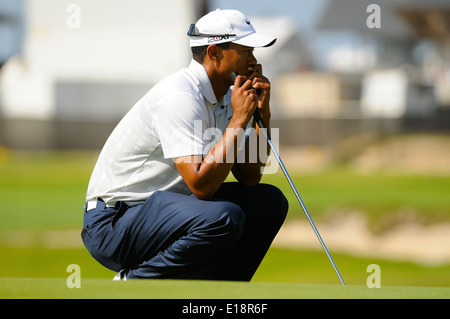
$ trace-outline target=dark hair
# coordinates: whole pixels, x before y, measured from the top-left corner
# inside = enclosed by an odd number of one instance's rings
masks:
[[[206,53],[206,51],[209,45],[206,45],[204,46],[191,47],[191,51],[193,55],[193,59],[198,62],[202,64]],[[225,50],[229,49],[230,45],[230,42],[224,42],[226,43],[222,43],[216,44],[216,45],[224,50]]]

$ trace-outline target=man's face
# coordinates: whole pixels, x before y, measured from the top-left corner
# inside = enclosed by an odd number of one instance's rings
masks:
[[[231,42],[228,50],[222,50],[224,58],[222,64],[223,62],[223,70],[230,74],[235,71],[242,75],[248,76],[252,73],[247,70],[251,66],[255,66],[257,63],[257,61],[253,54],[254,48],[240,45],[232,43]]]

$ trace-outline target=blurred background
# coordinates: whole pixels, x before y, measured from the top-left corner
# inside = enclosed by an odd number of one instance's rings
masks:
[[[215,8],[240,10],[248,16],[256,30],[279,38],[273,47],[254,50],[272,84],[272,128],[279,128],[280,153],[327,244],[347,270],[340,271],[353,283],[365,285],[366,266],[374,262],[391,271],[388,284],[450,286],[450,2],[443,0],[286,0],[274,1],[200,0],[196,1],[100,0],[0,0],[0,194],[1,206],[0,245],[4,257],[0,263],[1,276],[36,276],[32,266],[50,270],[44,276],[64,276],[65,256],[76,256],[93,277],[103,270],[84,253],[79,237],[86,186],[98,153],[114,127],[127,111],[155,84],[166,76],[189,64],[191,54],[186,33],[189,25]],[[301,265],[302,260],[314,260],[308,252],[319,251],[320,247],[282,176],[274,174],[266,180],[275,183],[288,194],[292,213],[256,279],[265,281],[336,282],[325,258],[319,262],[331,277],[314,274],[317,265]],[[289,276],[281,278],[279,268],[291,263]],[[411,268],[411,275],[398,275]],[[40,258],[48,253],[54,257]]]

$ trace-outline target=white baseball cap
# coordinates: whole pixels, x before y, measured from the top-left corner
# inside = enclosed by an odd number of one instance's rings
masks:
[[[246,16],[238,10],[222,10],[218,9],[207,14],[198,20],[197,23],[191,25],[187,34],[190,38],[190,47],[202,46],[221,43],[230,42],[250,47],[267,47],[272,45],[276,42],[276,38],[257,33]]]

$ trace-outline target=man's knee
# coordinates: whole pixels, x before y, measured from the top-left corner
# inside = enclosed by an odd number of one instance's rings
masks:
[[[260,184],[262,189],[261,192],[265,199],[272,205],[268,206],[274,207],[277,213],[283,220],[286,216],[289,208],[289,204],[287,199],[281,190],[275,186],[268,184]]]
[[[245,219],[245,215],[242,209],[237,205],[233,203],[229,202],[215,202],[214,208],[214,212],[211,211],[208,219],[210,219],[208,227],[211,231],[218,231],[222,232],[232,240],[237,240],[242,232]]]
[[[214,260],[227,254],[233,248],[240,238],[244,228],[244,214],[241,208],[233,203],[225,202],[205,202],[202,213],[197,216],[192,222],[186,235],[177,240],[177,244],[171,247],[189,247],[189,259],[201,261],[208,260]]]
[[[281,190],[274,186],[272,186],[274,189],[274,191],[273,191],[279,203],[280,211],[281,212],[285,215],[287,214],[289,208],[289,204],[287,199]]]

